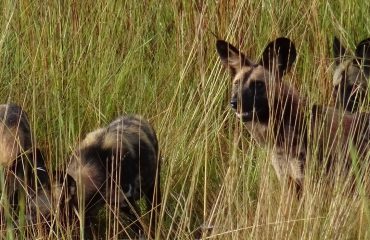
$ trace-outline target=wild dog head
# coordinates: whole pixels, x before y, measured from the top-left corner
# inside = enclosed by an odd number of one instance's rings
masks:
[[[110,123],[107,127],[101,128],[87,134],[85,138],[79,145],[72,155],[70,163],[67,169],[67,173],[78,182],[84,186],[85,198],[88,199],[98,191],[101,186],[108,184],[106,179],[116,177],[112,171],[118,171],[116,174],[123,176],[116,183],[122,186],[123,190],[127,189],[127,196],[132,197],[136,200],[140,197],[140,188],[142,192],[153,184],[157,170],[158,154],[158,142],[154,130],[146,120],[138,116],[123,116]],[[135,186],[136,181],[141,183]],[[129,192],[129,188],[134,188]]]
[[[146,120],[139,116],[122,116],[105,127],[101,128],[89,133],[72,154],[67,170],[67,174],[69,174],[76,183],[76,187],[79,194],[77,200],[78,206],[85,205],[85,226],[90,227],[94,225],[96,214],[103,206],[104,202],[112,206],[119,206],[121,211],[133,222],[137,220],[137,215],[133,214],[136,210],[137,201],[142,198],[145,198],[148,208],[154,211],[151,225],[154,229],[157,216],[157,206],[160,202],[159,183],[158,141],[154,130],[150,124]],[[145,228],[133,223],[132,229],[137,233]],[[85,228],[89,232],[93,229]]]
[[[334,95],[336,99],[336,105],[339,107],[351,112],[355,112],[360,107],[366,96],[369,78],[370,78],[370,38],[363,40],[357,45],[354,56],[349,56],[346,48],[342,46],[338,38],[335,37],[333,43],[333,50],[335,61],[335,68],[333,77]]]
[[[271,94],[275,95],[279,89],[278,84],[281,80],[283,76],[291,67],[296,57],[296,50],[294,45],[288,38],[279,38],[274,41],[270,42],[265,49],[260,60],[256,63],[248,58],[235,47],[229,43],[219,40],[216,42],[217,51],[224,65],[230,69],[233,84],[230,104],[233,110],[235,110],[236,114],[243,122],[254,121],[258,121],[262,123],[268,123],[270,112],[270,105],[275,103],[271,99]]]

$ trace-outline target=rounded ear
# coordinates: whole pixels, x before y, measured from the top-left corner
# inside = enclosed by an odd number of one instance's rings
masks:
[[[261,58],[260,64],[270,71],[275,68],[278,72],[279,77],[281,77],[290,69],[294,62],[296,58],[296,49],[293,42],[287,38],[277,38],[276,40],[269,43],[266,47],[262,55],[262,60]]]
[[[340,42],[340,40],[335,36],[333,40],[333,53],[335,60],[335,64],[338,65],[340,64],[342,59],[344,56],[346,52],[346,50],[342,45]]]
[[[243,53],[242,53],[235,47],[229,43],[225,41],[221,40],[217,40],[216,45],[217,52],[223,64],[231,70],[231,75],[234,76],[239,69],[243,66],[247,65],[247,66],[251,65],[251,62],[245,57]]]
[[[64,178],[64,186],[66,190],[67,197],[66,199],[68,202],[73,200],[76,199],[77,189],[77,184],[75,180],[69,174],[65,173]],[[72,202],[73,204],[76,202]]]
[[[75,181],[70,175],[63,171],[58,170],[60,171],[54,171],[53,173],[55,181],[53,184],[55,185],[54,190],[59,198],[62,194],[65,198],[65,203],[69,203],[73,198],[74,200],[76,193],[77,195],[77,185]]]
[[[361,65],[366,75],[370,75],[370,38],[369,38],[362,41],[357,45],[355,53],[358,62],[362,64]]]
[[[370,59],[370,38],[367,38],[359,43],[356,48],[356,52],[355,52],[357,57],[360,57]]]

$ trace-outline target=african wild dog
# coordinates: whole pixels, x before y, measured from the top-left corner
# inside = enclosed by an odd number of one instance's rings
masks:
[[[337,106],[350,112],[356,112],[361,106],[363,102],[367,97],[368,82],[370,79],[370,38],[361,41],[357,46],[355,52],[355,56],[350,56],[347,50],[343,47],[338,38],[335,37],[333,41],[333,50],[335,61],[335,68],[333,77],[334,93],[334,98],[335,96]]]
[[[133,222],[132,229],[137,233],[144,230],[144,226],[140,226],[137,216],[140,212],[136,202],[141,198],[145,198],[148,207],[152,211],[150,224],[153,232],[155,230],[161,198],[160,194],[159,179],[160,168],[157,137],[154,130],[148,122],[139,116],[123,116],[110,123],[107,127],[96,130],[88,134],[73,153],[65,174],[60,174],[59,178],[52,183],[48,193],[35,205],[42,208],[42,212],[46,215],[51,208],[49,199],[51,194],[55,194],[51,198],[55,202],[60,199],[64,199],[68,202],[59,204],[78,210],[83,207],[85,211],[85,227],[88,238],[95,232],[94,226],[98,220],[97,213],[106,203],[111,210],[115,205]]]
[[[4,176],[4,189],[9,200],[10,205],[14,210],[17,206],[19,197],[21,192],[27,198],[36,191],[37,187],[48,182],[48,175],[45,166],[44,159],[39,149],[35,148],[32,140],[32,136],[27,115],[22,109],[22,108],[14,104],[2,104],[0,107],[0,163]]]
[[[250,60],[234,46],[219,39],[216,44],[217,51],[224,65],[230,69],[233,82],[232,92],[230,104],[237,116],[244,124],[253,137],[263,146],[272,148],[271,158],[274,169],[280,181],[285,180],[290,181],[300,195],[303,186],[305,165],[309,152],[314,147],[308,144],[315,139],[319,149],[316,154],[322,164],[323,161],[329,169],[333,166],[346,165],[351,158],[349,153],[352,145],[356,148],[359,157],[363,158],[367,153],[370,136],[369,121],[364,115],[353,115],[336,111],[335,109],[317,106],[310,107],[307,101],[288,83],[282,82],[282,77],[291,67],[296,57],[295,45],[287,38],[279,38],[269,43],[263,53],[261,59],[256,63]]]

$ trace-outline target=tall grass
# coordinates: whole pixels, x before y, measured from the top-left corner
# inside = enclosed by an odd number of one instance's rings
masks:
[[[215,49],[215,35],[238,46],[253,59],[257,59],[268,42],[279,36],[287,36],[295,42],[298,50],[298,59],[292,75],[300,93],[313,103],[330,104],[332,65],[331,44],[334,34],[350,47],[370,35],[370,3],[366,1],[236,1],[97,1],[68,1],[1,1],[0,6],[0,99],[3,103],[14,102],[20,105],[29,113],[36,143],[44,151],[50,170],[65,165],[71,151],[87,132],[106,124],[122,113],[138,113],[148,118],[158,132],[162,160],[162,212],[157,239],[191,239],[200,227],[212,229],[203,232],[203,238],[211,239],[370,239],[370,209],[369,198],[347,194],[314,178],[315,172],[309,172],[303,202],[285,191],[278,181],[268,158],[269,150],[258,146],[228,108],[230,81],[226,72],[222,70]],[[55,234],[29,227],[20,229],[23,235],[32,238],[55,238]],[[1,227],[0,239],[13,239],[14,231]],[[59,235],[66,239],[71,238],[67,229]]]

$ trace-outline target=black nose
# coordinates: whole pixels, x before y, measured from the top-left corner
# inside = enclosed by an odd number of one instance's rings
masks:
[[[237,101],[235,100],[231,100],[230,103],[231,108],[235,109],[236,111],[237,107]]]

